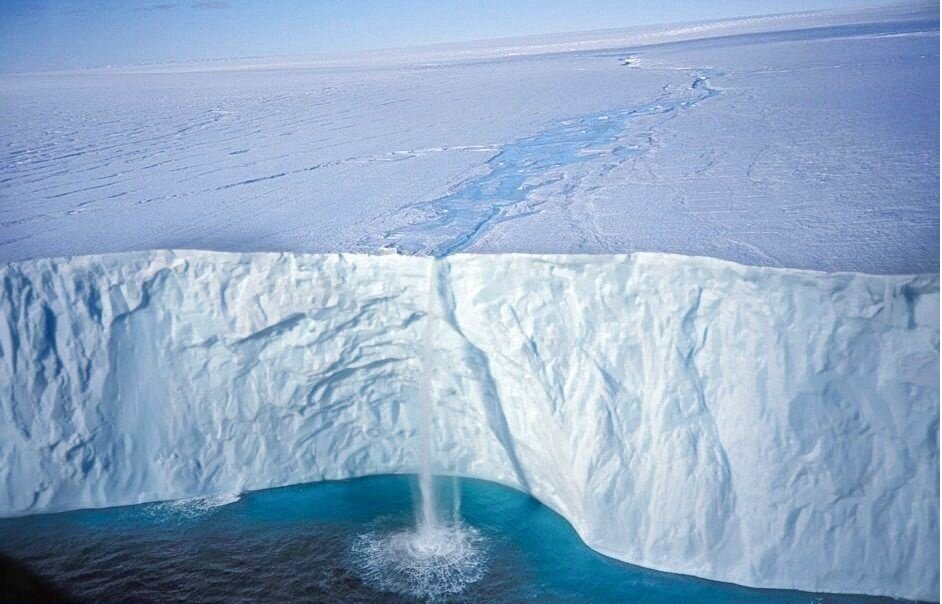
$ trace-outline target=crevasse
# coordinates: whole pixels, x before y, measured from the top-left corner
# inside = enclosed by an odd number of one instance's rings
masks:
[[[879,276],[755,268],[710,259],[643,253],[617,256],[459,255],[437,260],[437,313],[432,429],[435,472],[491,479],[529,492],[568,519],[588,545],[606,554],[642,566],[753,586],[877,594],[939,600],[939,275]],[[356,255],[246,254],[157,251],[22,262],[0,266],[0,515],[11,515],[179,498],[370,474],[415,471],[418,464],[412,406],[418,404],[430,258]]]

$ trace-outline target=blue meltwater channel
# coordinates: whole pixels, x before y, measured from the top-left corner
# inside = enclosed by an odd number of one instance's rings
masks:
[[[377,567],[387,572],[396,567],[376,558],[395,550],[375,547],[372,537],[382,538],[415,528],[414,503],[420,498],[415,476],[380,476],[350,480],[315,483],[254,492],[237,497],[213,498],[31,516],[0,520],[0,552],[25,564],[80,601],[239,602],[413,602],[418,601],[481,602],[802,603],[890,602],[885,599],[747,588],[648,570],[609,559],[586,547],[565,520],[533,498],[515,490],[484,481],[439,477],[434,480],[440,517],[450,518],[456,499],[460,497],[464,544],[456,544],[453,554],[473,556],[461,563],[462,576],[428,574],[419,578],[376,574]],[[453,593],[434,584],[434,580],[457,581],[458,591]]]
[[[648,120],[648,126],[667,120],[719,94],[720,90],[711,87],[707,76],[717,73],[691,73],[690,85],[676,89],[667,88],[655,99],[649,102],[571,118],[550,125],[534,135],[505,144],[487,163],[485,173],[462,182],[447,196],[414,204],[408,208],[414,217],[410,222],[387,232],[378,240],[369,239],[359,242],[363,249],[391,248],[400,253],[441,257],[464,251],[499,223],[539,213],[546,199],[534,198],[532,194],[545,187],[557,185],[562,187],[562,193],[556,192],[551,198],[567,197],[578,185],[579,177],[569,169],[600,158],[620,162],[646,153],[652,144],[645,128],[636,128],[638,119]]]

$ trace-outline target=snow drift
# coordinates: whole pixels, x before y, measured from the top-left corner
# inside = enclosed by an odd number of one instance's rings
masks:
[[[754,268],[710,259],[651,254],[620,256],[461,255],[442,259],[389,256],[253,254],[161,251],[23,262],[0,267],[0,514],[13,515],[249,490],[316,480],[415,470],[414,419],[425,329],[431,330],[436,470],[498,481],[527,491],[565,516],[591,547],[633,564],[755,586],[939,599],[939,276],[875,276]]]

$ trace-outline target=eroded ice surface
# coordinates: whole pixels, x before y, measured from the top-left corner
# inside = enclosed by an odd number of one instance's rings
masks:
[[[404,252],[607,252],[658,251],[711,256],[759,265],[882,273],[938,272],[939,78],[938,6],[929,4],[853,13],[812,14],[655,29],[576,34],[335,59],[247,61],[0,77],[0,260],[160,248],[205,248],[222,250],[367,251],[393,246]]]
[[[438,276],[434,391],[437,471],[497,480],[531,493],[566,517],[590,546],[630,563],[749,585],[938,599],[939,276],[880,276],[750,268],[712,260],[661,255],[452,257],[445,259],[329,255],[142,252],[2,265],[0,278],[0,514],[14,514],[192,497],[191,508],[247,490],[329,478],[416,470],[413,416],[430,269]],[[228,250],[369,251],[391,247],[405,253],[662,251],[712,256],[758,265],[903,274],[939,272],[938,6],[916,5],[862,13],[811,14],[637,31],[579,34],[356,58],[201,64],[0,76],[0,261],[170,247]]]
[[[880,594],[938,600],[939,573],[939,285],[938,276],[869,276],[748,267],[710,259],[651,254],[620,256],[459,255],[435,261],[427,257],[145,252],[10,264],[0,268],[0,513],[5,515],[233,493],[279,485],[378,473],[416,471],[415,414],[425,329],[432,327],[433,458],[438,472],[484,478],[521,488],[563,514],[590,547],[641,566],[761,587]],[[441,312],[427,315],[430,281]]]

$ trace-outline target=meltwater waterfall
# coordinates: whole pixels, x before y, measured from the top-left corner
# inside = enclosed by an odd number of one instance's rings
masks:
[[[435,352],[436,332],[441,312],[439,306],[439,261],[432,258],[429,267],[425,328],[420,357],[421,367],[417,404],[411,407],[417,434],[418,478],[420,499],[417,503],[415,528],[390,530],[378,530],[359,536],[353,547],[354,560],[362,577],[379,589],[431,600],[458,593],[483,577],[485,569],[484,544],[479,531],[460,522],[460,491],[456,479],[452,482],[452,514],[448,520],[439,518],[433,468],[433,433]]]
[[[748,267],[711,259],[653,254],[578,256],[543,255],[369,256],[153,251],[88,257],[34,260],[0,267],[0,385],[0,516],[16,516],[267,488],[324,479],[415,472],[421,463],[419,428],[428,423],[430,470],[517,486],[569,520],[589,546],[625,562],[746,585],[934,599],[938,593],[938,439],[931,429],[939,423],[939,275],[885,276]],[[437,530],[457,527],[451,560],[472,561],[440,582],[443,563],[418,541],[416,509],[403,491],[384,516],[369,516],[351,538],[344,563],[364,583],[412,593],[439,593],[479,576],[490,584],[507,577],[499,535],[485,542],[448,510],[448,478],[437,477]],[[420,421],[422,361],[430,358],[429,422]],[[488,522],[471,504],[464,519]],[[460,481],[463,504],[473,501],[466,482]],[[425,309],[433,280],[439,296]]]
[[[426,310],[426,319],[421,358],[421,375],[419,393],[419,403],[417,420],[419,445],[419,485],[421,496],[421,503],[417,531],[432,540],[438,526],[436,502],[432,472],[432,420],[433,406],[432,381],[434,370],[434,356],[433,351],[436,322],[440,313],[438,306],[438,262],[433,259],[429,266],[428,292]]]

